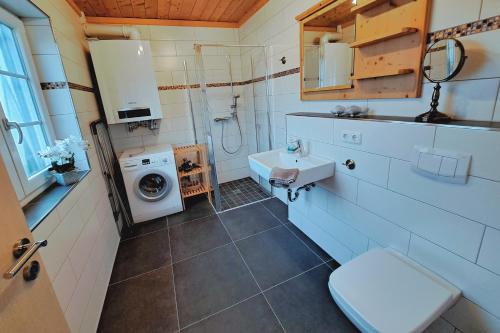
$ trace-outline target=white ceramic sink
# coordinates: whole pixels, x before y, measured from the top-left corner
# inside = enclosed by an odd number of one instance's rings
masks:
[[[330,160],[325,159],[309,155],[302,157],[297,154],[289,154],[283,149],[279,149],[266,152],[253,154],[248,156],[251,170],[252,170],[265,179],[268,180],[270,176],[272,167],[289,168],[295,168],[299,169],[299,175],[296,181],[289,186],[292,188],[296,188],[334,176],[334,162]]]

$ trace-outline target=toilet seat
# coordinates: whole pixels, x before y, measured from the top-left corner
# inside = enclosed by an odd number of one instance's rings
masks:
[[[363,332],[401,333],[410,332],[421,332],[457,301],[461,294],[460,290],[435,274],[395,251],[387,249],[375,249],[361,255],[335,270],[329,278],[329,289],[335,301],[352,322]]]

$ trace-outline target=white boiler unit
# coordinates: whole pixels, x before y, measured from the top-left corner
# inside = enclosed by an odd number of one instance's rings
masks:
[[[90,51],[105,112],[108,123],[112,124],[155,119],[161,119],[162,115],[158,89],[154,73],[150,46],[148,41],[134,40],[97,40],[90,42]]]

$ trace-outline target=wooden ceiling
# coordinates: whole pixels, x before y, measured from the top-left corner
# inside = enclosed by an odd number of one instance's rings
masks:
[[[224,27],[239,27],[269,1],[267,0],[66,0],[76,10],[84,13],[89,23],[132,24],[190,25],[197,26]]]

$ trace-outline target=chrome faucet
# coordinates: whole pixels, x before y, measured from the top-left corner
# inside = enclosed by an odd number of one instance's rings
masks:
[[[303,153],[303,148],[302,141],[299,139],[295,139],[297,140],[293,140],[288,143],[287,152],[291,154],[296,153],[297,153],[300,155],[304,154]]]

